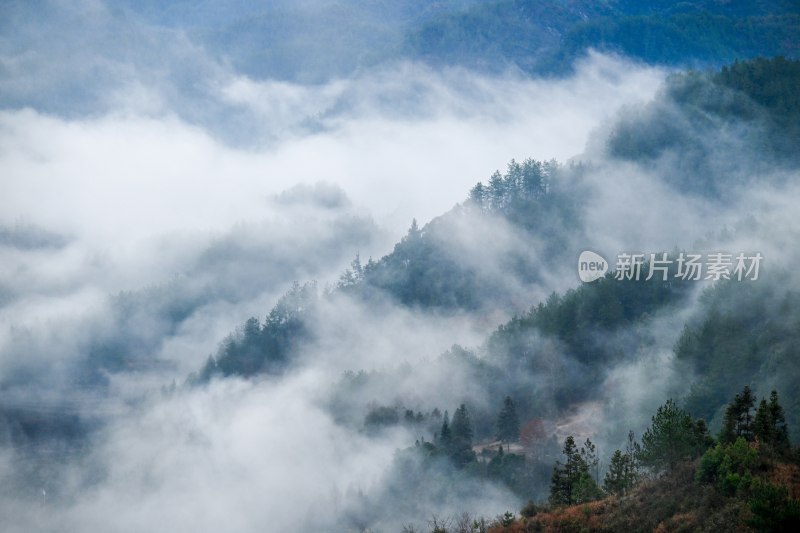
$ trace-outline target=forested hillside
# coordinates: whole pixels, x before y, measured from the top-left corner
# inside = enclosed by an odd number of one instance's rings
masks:
[[[787,1],[753,2],[736,1],[732,2],[703,1],[687,2],[656,1],[562,2],[555,3],[538,0],[505,0],[478,5],[460,14],[445,14],[427,23],[408,38],[408,46],[412,53],[436,63],[458,63],[473,67],[492,70],[516,67],[529,72],[561,72],[571,67],[574,60],[589,49],[618,53],[650,63],[670,65],[718,65],[738,59],[779,55],[795,58],[800,51],[800,43],[797,39],[800,17],[797,4]]]
[[[549,491],[552,506],[598,500],[573,517],[571,508],[526,506],[520,519],[510,516],[495,522],[494,531],[550,530],[583,521],[614,530],[638,507],[650,518],[646,530],[659,524],[686,527],[768,527],[797,520],[794,481],[786,493],[780,477],[797,468],[789,444],[768,444],[795,434],[800,410],[797,352],[792,348],[797,322],[790,274],[772,271],[768,278],[749,283],[732,280],[701,284],[678,277],[673,267],[663,279],[618,279],[612,271],[599,280],[547,297],[499,326],[481,345],[469,349],[457,345],[414,370],[403,364],[378,370],[354,368],[340,379],[328,403],[345,424],[375,436],[401,427],[417,435],[416,444],[397,457],[394,471],[396,490],[440,491],[442,479],[465,486],[483,479],[503,484],[520,497],[543,501],[549,487],[543,483],[567,427],[588,431],[584,422],[560,426],[557,421],[592,408],[616,412],[610,377],[618,369],[634,366],[650,350],[662,350],[663,329],[669,327],[676,372],[686,375],[681,399],[663,404],[639,442],[631,431],[623,451],[600,450],[589,438],[581,447],[570,435]],[[295,285],[263,321],[253,317],[225,341],[191,382],[204,383],[218,376],[280,374],[302,364],[301,347],[312,345],[320,307],[339,306],[352,299],[373,307],[398,304],[424,312],[446,313],[483,312],[516,303],[514,288],[535,286],[547,268],[578,253],[564,244],[581,240],[588,193],[581,190],[581,178],[593,163],[564,165],[527,159],[475,186],[461,206],[421,227],[415,222],[391,253],[378,260],[356,258],[335,285],[318,295],[315,285]],[[793,168],[796,163],[778,131],[790,134],[796,107],[792,90],[798,83],[798,63],[778,59],[738,63],[712,74],[688,73],[671,78],[659,98],[634,120],[623,120],[613,129],[607,145],[612,157],[635,161],[652,160],[677,145],[670,134],[641,135],[664,121],[653,109],[668,105],[681,116],[701,112],[713,121],[745,121],[761,141],[760,154],[773,150],[777,156],[761,168]],[[491,260],[503,263],[503,279],[471,265],[464,235],[481,234],[482,226],[510,229],[540,244],[536,255],[519,255],[513,249]],[[434,393],[416,399],[399,388],[391,403],[375,402],[375,392],[442,369],[469,377],[470,393],[446,395],[462,399],[456,409]],[[745,384],[759,391],[776,391],[756,409],[756,397],[746,400],[745,426],[738,422],[730,435],[730,400]],[[748,183],[727,181],[717,172],[708,172],[689,190],[722,202],[727,192]],[[628,429],[642,431],[641,424],[625,428],[624,420],[590,431],[605,444],[624,443]],[[712,131],[707,119],[680,133],[691,137]],[[670,501],[669,491],[685,486],[691,498]],[[664,458],[679,441],[685,450]],[[781,507],[780,516],[763,510],[771,505]],[[719,153],[702,155],[712,167]],[[365,507],[351,511],[365,520]],[[669,174],[664,184],[680,187]],[[649,143],[637,150],[634,139]],[[760,81],[773,80],[766,91]]]
[[[800,520],[800,248],[800,7],[792,0],[456,0],[146,1],[2,2],[0,21],[0,512],[2,533],[74,531],[248,533],[255,531],[487,533],[543,531],[796,531]]]

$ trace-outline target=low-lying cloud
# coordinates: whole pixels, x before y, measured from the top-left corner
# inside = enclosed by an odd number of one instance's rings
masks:
[[[569,78],[544,80],[514,74],[492,77],[457,69],[436,70],[414,63],[395,63],[315,85],[249,78],[193,43],[188,36],[137,21],[135,31],[155,39],[101,54],[102,35],[84,43],[71,31],[63,54],[4,51],[0,122],[0,372],[8,405],[40,408],[39,394],[49,390],[48,406],[76,393],[75,369],[94,348],[114,352],[114,339],[129,338],[143,353],[127,354],[143,364],[127,372],[107,372],[108,383],[97,396],[113,405],[87,439],[87,449],[73,455],[52,477],[40,473],[21,484],[15,463],[25,452],[7,447],[0,463],[0,476],[10,480],[0,502],[10,530],[317,530],[366,524],[400,525],[398,514],[371,515],[368,508],[389,509],[400,486],[394,455],[420,436],[402,428],[369,435],[359,430],[369,404],[452,409],[467,397],[486,412],[496,405],[463,366],[438,358],[453,342],[476,348],[504,316],[427,314],[386,302],[369,306],[341,295],[324,301],[316,338],[287,377],[248,381],[225,379],[197,388],[179,387],[190,371],[198,369],[224,336],[252,315],[262,318],[293,280],[333,283],[355,255],[377,258],[389,252],[415,217],[423,224],[465,199],[468,189],[514,158],[569,159],[583,152],[588,140],[608,137],[602,128],[622,106],[652,98],[665,72],[590,53]],[[564,248],[593,248],[608,256],[624,251],[656,252],[690,246],[713,231],[736,226],[754,209],[765,227],[784,226],[785,232],[740,231],[734,238],[704,244],[762,250],[770,262],[791,244],[797,229],[790,214],[798,194],[789,186],[762,187],[725,208],[700,197],[682,194],[665,178],[663,167],[648,168],[611,157],[599,142],[577,158],[588,166],[573,185],[591,194],[580,199],[582,242],[564,242]],[[654,343],[606,373],[597,387],[605,413],[632,425],[676,389],[667,368],[682,316],[658,317],[644,327]],[[451,222],[457,238],[446,244],[454,256],[468,253],[470,266],[488,275],[501,275],[503,264],[492,259],[520,248],[523,258],[535,257],[539,245],[488,216],[480,232]],[[457,501],[435,498],[406,512],[447,514],[470,509],[489,515],[514,507],[515,496],[493,485],[480,485]],[[392,375],[390,386],[363,390],[343,421],[328,410],[343,372],[363,370]],[[542,275],[535,289],[510,279],[521,309],[578,282],[572,264]],[[101,71],[92,87],[98,106],[66,93],[54,93],[33,82],[40,71],[62,80],[88,76]],[[94,25],[114,17],[102,3],[82,2],[92,9]],[[153,391],[175,379],[179,389],[163,397]],[[141,58],[163,48],[163,57],[150,63]],[[25,37],[48,50],[39,34]],[[81,77],[65,71],[72,61]],[[170,71],[183,57],[186,69]],[[612,434],[598,437],[616,446]]]

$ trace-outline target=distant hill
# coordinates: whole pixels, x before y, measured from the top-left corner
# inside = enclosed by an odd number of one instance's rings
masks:
[[[728,62],[763,56],[783,55],[796,58],[800,52],[800,8],[794,1],[748,2],[718,2],[713,0],[690,2],[577,1],[504,0],[476,6],[461,13],[444,14],[409,33],[406,43],[408,54],[436,64],[457,64],[492,72],[516,67],[526,72],[557,73],[568,71],[574,60],[590,48],[624,55],[651,64],[678,66],[719,66]]]

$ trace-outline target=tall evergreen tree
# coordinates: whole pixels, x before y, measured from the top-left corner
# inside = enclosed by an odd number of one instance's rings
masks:
[[[562,451],[565,457],[565,463],[556,462],[551,480],[550,502],[554,504],[565,504],[569,505],[593,500],[602,496],[602,492],[589,472],[589,467],[586,462],[582,450],[578,450],[573,437],[568,435]]]
[[[618,448],[612,455],[609,467],[604,480],[604,487],[606,491],[612,494],[620,496],[624,495],[630,488],[627,483],[627,478],[626,474],[628,467],[628,462],[629,458],[627,454],[623,454]]]
[[[447,410],[446,410],[443,417],[443,421],[441,427],[438,437],[438,443],[444,450],[449,451],[452,441],[452,433],[450,427],[449,414]]]
[[[519,440],[519,421],[514,403],[509,395],[504,400],[503,406],[498,415],[497,422],[497,438],[506,442],[515,442]]]
[[[642,448],[639,456],[642,465],[651,468],[654,472],[671,471],[681,461],[692,458],[700,452],[695,424],[690,415],[678,407],[675,401],[671,399],[658,408],[656,415],[652,417],[652,424],[645,432],[642,438]]]
[[[488,194],[483,184],[479,182],[470,190],[469,195],[469,201],[481,209],[485,209]]]
[[[582,459],[586,466],[587,470],[593,477],[596,483],[599,483],[599,458],[596,449],[596,447],[588,437],[580,451]]]
[[[754,423],[753,410],[755,403],[755,398],[749,386],[745,386],[742,392],[734,397],[734,400],[727,406],[722,429],[720,435],[720,440],[725,443],[733,443],[739,436],[743,437],[746,441],[751,442],[754,437]]]
[[[641,452],[641,448],[635,439],[633,431],[629,431],[628,436],[628,440],[625,451],[616,450],[612,456],[610,465],[604,480],[604,487],[607,492],[621,496],[626,494],[634,487],[638,480],[639,475],[638,466],[638,458]]]
[[[532,159],[527,159],[523,162],[522,171],[522,192],[525,198],[529,200],[540,197],[543,194],[545,186],[541,163]]]
[[[790,446],[788,434],[788,430],[785,419],[784,411],[779,402],[777,392],[773,390],[770,396],[769,402],[763,397],[761,401],[755,415],[753,427],[754,436],[764,445],[777,452],[784,452],[789,450]]]
[[[634,432],[629,430],[625,453],[628,457],[626,475],[626,481],[631,487],[638,482],[640,475],[640,466],[641,448],[640,444],[636,441]]]
[[[456,465],[463,466],[475,460],[475,455],[472,449],[472,445],[473,431],[471,421],[465,404],[461,404],[458,409],[454,412],[450,428],[451,434],[451,440],[449,454]]]
[[[766,399],[762,398],[760,402],[754,418],[754,434],[761,444],[771,444],[774,438],[772,428],[771,418],[768,404]]]
[[[584,468],[582,459],[574,440],[573,436],[568,436],[565,440],[562,450],[565,459],[564,463],[557,461],[551,478],[550,503],[555,505],[562,504],[570,505],[575,503],[575,493],[580,477],[581,472]]]
[[[495,211],[502,211],[505,206],[506,201],[507,185],[500,173],[496,171],[490,178],[488,188],[491,209]]]
[[[771,424],[773,431],[773,443],[777,450],[782,451],[788,451],[790,447],[788,431],[788,427],[786,423],[784,411],[781,405],[779,404],[777,391],[773,390],[770,396],[769,407]]]

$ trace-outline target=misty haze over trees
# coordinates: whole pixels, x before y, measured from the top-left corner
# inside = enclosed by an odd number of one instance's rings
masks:
[[[800,291],[797,277],[800,187],[800,12],[794,2],[483,1],[117,2],[5,2],[0,9],[0,512],[4,531],[557,531],[590,530],[784,531],[800,524]],[[615,270],[622,254],[642,254],[645,273],[666,256],[729,257],[729,275],[687,278],[676,260],[656,276],[626,277]],[[609,271],[588,284],[577,277],[578,256],[587,249],[606,260]],[[731,274],[736,255],[763,258],[757,276],[742,280]]]

